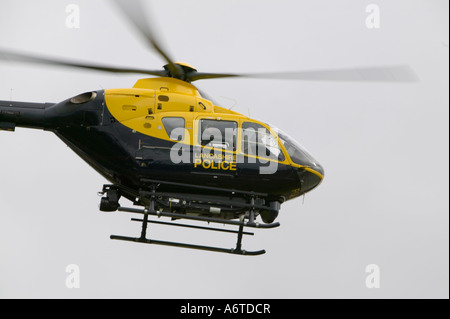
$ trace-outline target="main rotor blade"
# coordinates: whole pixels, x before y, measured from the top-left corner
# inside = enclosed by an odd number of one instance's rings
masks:
[[[163,48],[158,40],[151,30],[152,30],[149,20],[144,13],[144,9],[140,0],[131,1],[129,0],[112,0],[121,11],[127,19],[146,39],[150,43],[151,47],[155,49],[164,59],[168,63],[168,67],[171,73],[177,76],[181,75],[179,69]]]
[[[417,82],[418,78],[414,71],[408,65],[396,65],[390,66],[367,67],[318,70],[291,72],[263,73],[235,74],[217,73],[212,73],[192,72],[188,74],[188,78],[191,82],[199,80],[235,77],[247,78],[268,79],[297,80],[320,81],[358,82]]]
[[[80,68],[106,72],[119,73],[131,73],[144,74],[158,76],[167,76],[167,72],[163,70],[151,70],[131,68],[116,67],[94,64],[87,64],[71,61],[65,60],[53,59],[42,57],[28,55],[20,53],[16,53],[0,50],[0,60],[22,62],[60,66],[76,68]]]

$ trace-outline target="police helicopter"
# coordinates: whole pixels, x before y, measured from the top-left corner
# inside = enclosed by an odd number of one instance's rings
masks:
[[[115,4],[127,19],[145,38],[150,46],[167,62],[163,69],[154,70],[125,68],[42,57],[0,49],[1,60],[96,70],[104,72],[141,74],[154,77],[139,79],[132,88],[98,90],[81,94],[58,103],[37,103],[0,101],[0,130],[13,131],[18,127],[51,131],[93,168],[111,183],[102,187],[100,209],[104,212],[125,212],[138,214],[143,217],[131,219],[142,224],[141,234],[136,237],[112,235],[110,239],[245,255],[262,255],[266,250],[248,251],[242,249],[243,235],[254,235],[243,228],[273,228],[281,225],[275,221],[284,202],[298,197],[316,188],[324,179],[324,168],[290,136],[266,123],[219,106],[200,92],[192,83],[201,80],[236,77],[325,81],[380,81],[409,82],[415,78],[407,65],[292,72],[249,74],[200,72],[187,63],[175,62],[152,32],[139,2],[116,0]],[[233,233],[237,235],[237,243],[232,249],[158,240],[147,238],[147,227],[149,223]],[[208,226],[178,223],[182,219],[209,223]],[[118,202],[122,197],[131,201],[135,207],[124,207]],[[237,230],[209,226],[210,223],[236,226]],[[160,221],[158,217],[167,217],[171,221]]]

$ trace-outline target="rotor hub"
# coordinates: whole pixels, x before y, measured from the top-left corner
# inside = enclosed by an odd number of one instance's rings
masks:
[[[192,66],[186,63],[182,62],[175,62],[173,65],[169,64],[164,65],[163,67],[167,73],[167,76],[191,83],[189,75],[190,74],[197,72],[197,69],[196,69]],[[173,66],[175,66],[176,70],[173,70]]]

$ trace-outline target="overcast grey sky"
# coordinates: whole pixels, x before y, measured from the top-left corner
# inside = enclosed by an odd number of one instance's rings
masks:
[[[239,79],[201,81],[197,84],[222,105],[247,115],[270,122],[287,132],[309,149],[325,168],[326,178],[321,186],[305,197],[283,204],[279,219],[279,229],[257,231],[256,236],[244,239],[244,248],[267,249],[267,254],[260,257],[246,257],[112,241],[109,234],[139,235],[139,225],[129,221],[129,215],[99,213],[97,193],[106,181],[79,158],[51,133],[19,129],[14,133],[0,132],[0,298],[83,298],[368,298],[448,298],[449,284],[449,150],[448,1],[367,1],[355,0],[287,1],[248,1],[166,0],[150,2],[147,8],[162,41],[175,59],[186,62],[205,72],[237,72],[284,71],[397,64],[409,64],[420,78],[420,82],[411,84],[311,82]],[[0,47],[4,49],[118,65],[155,69],[165,62],[144,44],[111,3],[95,0],[44,1],[0,0]],[[0,100],[56,102],[86,91],[107,88],[132,87],[139,75],[122,76],[0,61]],[[234,236],[197,231],[155,227],[148,232],[152,238],[234,247]],[[380,289],[368,289],[365,284],[368,264],[377,264],[381,271]],[[67,29],[66,6],[77,3],[81,12],[80,29]],[[80,289],[68,289],[65,284],[69,263],[80,266]],[[380,29],[368,29],[366,7],[373,2],[380,7]]]

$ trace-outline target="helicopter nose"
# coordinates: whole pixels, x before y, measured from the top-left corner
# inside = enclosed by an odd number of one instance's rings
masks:
[[[297,173],[299,180],[301,192],[305,193],[313,189],[319,185],[322,181],[324,177],[325,172],[323,166],[316,162],[301,168],[297,168]]]
[[[320,163],[316,162],[311,162],[310,165],[308,165],[309,168],[320,174],[322,179],[324,178],[325,172],[324,168]]]

